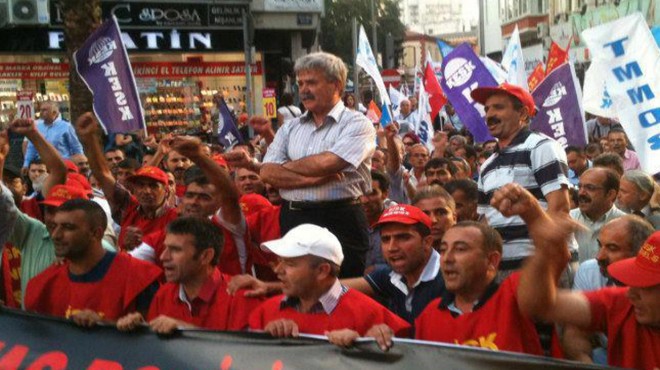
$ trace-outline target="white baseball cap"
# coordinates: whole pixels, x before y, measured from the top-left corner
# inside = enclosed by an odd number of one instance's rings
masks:
[[[340,266],[344,258],[341,245],[336,236],[327,229],[313,224],[302,224],[292,229],[282,238],[260,244],[262,250],[269,251],[281,257],[289,258],[298,257],[306,255],[312,255],[324,258]]]

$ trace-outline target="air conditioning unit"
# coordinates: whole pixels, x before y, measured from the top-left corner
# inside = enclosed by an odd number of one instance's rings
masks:
[[[545,37],[549,35],[549,25],[545,23],[540,23],[538,24],[537,25],[537,34],[539,39],[543,39]]]
[[[7,3],[8,23],[11,25],[46,25],[50,23],[49,8],[49,0],[8,0]]]

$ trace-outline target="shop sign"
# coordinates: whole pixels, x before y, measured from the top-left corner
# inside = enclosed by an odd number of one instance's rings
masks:
[[[263,98],[262,100],[263,108],[263,112],[266,118],[271,118],[269,119],[277,118],[277,114],[276,97],[275,89],[271,88],[262,88],[262,94]]]
[[[122,40],[127,50],[155,51],[168,50],[215,50],[219,48],[214,43],[213,32],[196,32],[173,29],[166,31],[149,31],[129,30],[121,33]],[[64,50],[64,31],[48,31],[48,49],[53,50]]]
[[[281,12],[323,12],[324,8],[323,0],[264,0],[264,10],[268,11]]]
[[[34,95],[34,91],[18,91],[16,95],[17,99],[17,112],[18,118],[23,119],[34,119],[34,105],[33,101]]]
[[[128,27],[143,28],[172,27],[186,28],[191,27],[198,28],[203,27],[240,29],[242,25],[242,13],[249,10],[248,4],[216,4],[187,2],[173,3],[132,2],[108,1],[101,2],[102,18],[108,18],[114,15],[122,28]],[[63,14],[57,1],[51,1],[50,11],[51,15],[51,25],[63,27],[64,21]]]
[[[69,65],[64,63],[0,63],[0,79],[16,79],[20,80],[39,79],[66,79],[69,75]]]
[[[162,62],[146,63],[139,62],[131,64],[135,78],[173,78],[196,77],[214,77],[245,76],[245,64],[241,62],[204,62],[198,63],[176,62]],[[0,79],[24,80],[35,79],[67,79],[69,75],[69,64],[65,63],[54,64],[50,63],[0,63]],[[252,65],[252,75],[259,75],[263,74],[261,61]]]

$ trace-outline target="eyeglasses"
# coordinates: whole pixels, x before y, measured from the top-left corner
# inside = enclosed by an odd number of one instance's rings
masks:
[[[604,187],[591,184],[584,184],[578,183],[577,187],[578,187],[579,190],[584,189],[587,191],[591,192],[595,192],[593,191],[604,189]]]

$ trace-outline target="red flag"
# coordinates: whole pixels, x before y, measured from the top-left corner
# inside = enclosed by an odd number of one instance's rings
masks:
[[[427,62],[423,78],[424,87],[429,96],[429,103],[431,107],[431,120],[434,120],[443,106],[446,104],[447,100],[438,81],[433,69],[431,63]]]
[[[369,103],[368,108],[368,110],[366,115],[372,122],[376,123],[380,121],[380,118],[382,114],[381,111],[375,102],[373,100]]]
[[[549,51],[547,64],[545,74],[546,76],[559,66],[564,63],[568,61],[568,50],[563,50],[559,45],[554,42],[552,42],[551,46]]]
[[[545,76],[544,67],[543,63],[539,62],[533,71],[528,78],[528,84],[530,91],[533,91],[544,78]]]

